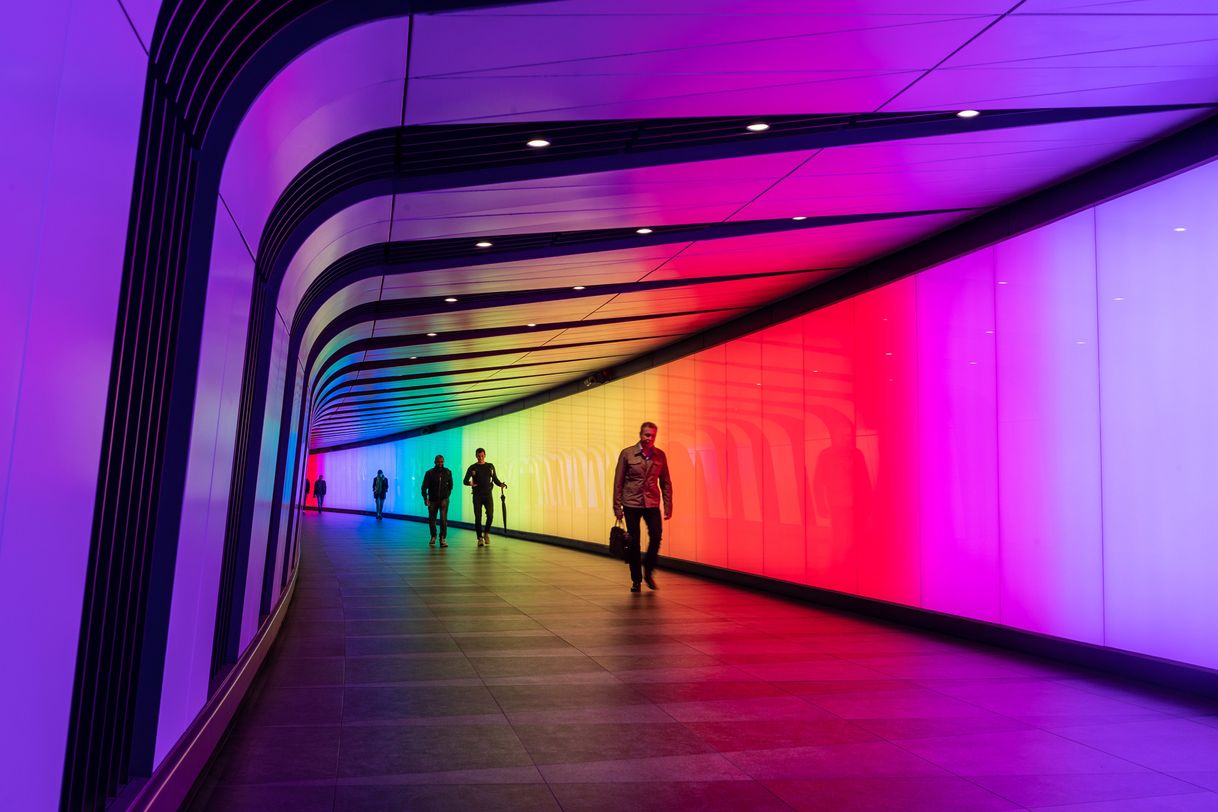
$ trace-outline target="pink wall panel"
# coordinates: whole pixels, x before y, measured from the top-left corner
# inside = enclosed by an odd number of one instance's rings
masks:
[[[930,609],[997,622],[1000,615],[995,361],[992,332],[994,323],[994,283],[991,252],[985,251],[919,274],[916,278],[917,380],[916,435],[919,439],[919,547],[922,557],[921,605]]]

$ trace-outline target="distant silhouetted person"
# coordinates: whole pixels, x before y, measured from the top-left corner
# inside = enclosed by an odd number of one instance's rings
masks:
[[[377,474],[372,483],[372,489],[374,498],[376,505],[376,518],[381,521],[382,518],[384,501],[387,495],[389,484],[388,478],[384,476],[382,470],[378,469]]]
[[[313,489],[318,511],[322,510],[324,501],[327,491],[327,485],[322,475],[319,475]]]
[[[478,546],[490,545],[489,531],[493,523],[493,513],[494,509],[493,490],[494,485],[506,488],[506,483],[499,480],[493,464],[485,461],[486,455],[485,449],[479,447],[475,452],[477,461],[469,466],[462,483],[472,487],[476,534],[478,538]],[[481,522],[485,510],[485,525]]]
[[[311,482],[307,477],[304,481],[304,501],[306,504],[309,496],[311,492]]]
[[[631,592],[640,592],[640,580],[645,581],[650,589],[656,589],[654,574],[662,537],[662,526],[659,509],[662,500],[664,509],[664,520],[670,519],[672,514],[672,488],[669,469],[665,453],[654,445],[658,427],[653,422],[645,422],[640,426],[639,443],[620,451],[614,478],[613,502],[615,517],[619,519],[625,518],[628,537],[626,549],[632,581]],[[649,539],[645,560],[640,563],[640,519],[646,523]]]
[[[444,466],[444,457],[438,454],[435,458],[435,466],[427,471],[423,479],[421,490],[423,499],[427,508],[431,538],[429,544],[435,546],[437,538],[437,514],[440,522],[439,535],[440,547],[447,547],[446,539],[447,529],[447,513],[450,497],[453,487],[453,479],[451,471]]]

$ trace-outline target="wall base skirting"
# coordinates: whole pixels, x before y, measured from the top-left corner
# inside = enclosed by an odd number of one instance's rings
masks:
[[[204,772],[259,671],[280,630],[293,596],[299,570],[297,566],[275,609],[263,623],[253,641],[152,776],[129,795],[120,796],[109,809],[131,812],[172,812],[180,809]]]
[[[1157,687],[1218,699],[1218,671],[1132,652],[1026,631],[991,623],[732,570],[660,555],[662,568],[707,578],[766,593],[953,637],[966,639],[1136,681],[1149,683]],[[521,531],[511,530],[506,537],[555,545],[608,556],[608,545]],[[384,513],[384,517],[427,524],[426,516]],[[326,508],[324,512],[375,515],[374,511]],[[473,530],[473,523],[449,520],[450,526]],[[605,533],[607,541],[610,523],[606,520]],[[505,535],[501,529],[494,529],[496,535]]]

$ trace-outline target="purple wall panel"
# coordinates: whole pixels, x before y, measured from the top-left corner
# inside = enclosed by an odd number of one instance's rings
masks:
[[[1098,208],[1096,220],[1099,270],[1101,423],[1103,444],[1105,621],[1108,644],[1218,668],[1218,646],[1214,645],[1214,618],[1218,616],[1218,544],[1218,501],[1214,494],[1214,462],[1218,457],[1218,355],[1215,351],[1213,312],[1218,296],[1218,275],[1213,271],[1218,242],[1212,226],[1218,219],[1218,164],[1212,164]]]
[[[1002,623],[1094,643],[1102,642],[1102,558],[1098,384],[1093,213],[1089,211],[995,246],[996,351],[998,359],[999,475],[999,509],[1002,538]]]
[[[253,274],[253,262],[236,228],[222,208],[217,216],[206,305],[189,458],[175,570],[155,758],[158,764],[207,701],[217,599],[226,523]]]
[[[266,563],[265,557],[268,543],[271,511],[279,509],[281,503],[280,496],[273,491],[281,418],[281,394],[287,381],[288,330],[282,319],[276,314],[266,401],[263,406],[263,431],[257,475],[255,501],[247,565],[243,616],[239,646],[239,651],[244,651],[257,632],[259,626],[263,575]]]
[[[6,270],[6,292],[17,296],[13,321],[23,339],[4,334],[5,348],[23,354],[17,367],[9,355],[0,367],[0,432],[11,439],[2,459],[6,472],[0,538],[0,650],[21,653],[21,665],[0,670],[0,760],[11,779],[0,781],[0,809],[49,809],[58,804],[106,398],[146,60],[119,6],[99,0],[75,3],[66,13],[61,4],[13,8],[6,20],[4,50],[14,72],[5,76],[6,119],[29,131],[4,136],[12,160],[3,175],[34,219],[22,220],[22,211],[10,211],[5,246],[25,261]],[[10,83],[28,92],[8,94]]]

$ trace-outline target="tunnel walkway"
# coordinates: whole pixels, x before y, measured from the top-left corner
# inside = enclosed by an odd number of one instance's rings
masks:
[[[675,573],[659,572],[659,591],[631,595],[625,565],[598,555],[495,536],[491,547],[479,549],[469,531],[453,531],[448,549],[430,549],[425,525],[334,514],[308,514],[303,525],[303,563],[294,602],[264,671],[193,801],[197,810],[663,810],[1078,810],[1218,810],[1218,708],[1195,698],[1173,696],[1038,660],[817,608]]]

